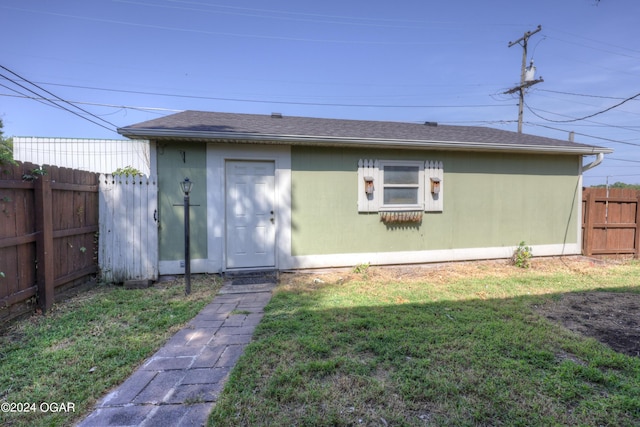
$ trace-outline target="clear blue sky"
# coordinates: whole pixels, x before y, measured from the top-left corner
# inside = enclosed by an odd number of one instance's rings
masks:
[[[576,131],[576,142],[606,146],[615,150],[603,164],[585,174],[585,185],[619,181],[640,183],[640,96],[613,109],[587,119],[561,123],[598,113],[640,93],[640,48],[638,30],[640,3],[636,0],[486,0],[402,0],[391,2],[356,0],[295,1],[289,0],[93,0],[3,0],[0,6],[0,22],[4,37],[0,46],[0,73],[0,84],[0,112],[6,136],[40,136],[96,138],[121,138],[113,129],[186,109],[247,113],[281,112],[286,115],[413,122],[436,121],[443,124],[487,126],[516,131],[517,98],[502,93],[519,83],[522,47],[507,45],[542,24],[542,31],[529,38],[529,58],[534,57],[538,76],[546,80],[527,92],[524,132],[567,140],[569,131]],[[98,119],[57,100],[64,106],[105,127],[28,97],[51,96],[29,82],[95,115]]]

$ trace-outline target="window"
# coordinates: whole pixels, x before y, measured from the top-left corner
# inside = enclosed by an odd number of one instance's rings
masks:
[[[423,181],[422,177],[424,168],[422,162],[397,162],[383,161],[379,163],[382,180],[382,208],[413,209],[423,209],[423,196],[424,190],[422,186]]]
[[[433,211],[437,212],[443,210],[442,188],[443,172],[442,162],[435,161],[397,160],[377,160],[361,159],[358,163],[358,212],[383,212],[396,211],[400,212],[413,211]]]

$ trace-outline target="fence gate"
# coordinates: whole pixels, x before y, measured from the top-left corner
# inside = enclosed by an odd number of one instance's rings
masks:
[[[614,188],[607,190],[603,188],[586,188],[583,192],[583,254],[587,256],[596,255],[620,255],[625,254],[632,255],[636,258],[640,258],[640,196],[640,191]]]
[[[99,263],[104,281],[118,283],[130,280],[158,280],[158,239],[157,216],[157,177],[100,175],[99,192],[100,198]]]

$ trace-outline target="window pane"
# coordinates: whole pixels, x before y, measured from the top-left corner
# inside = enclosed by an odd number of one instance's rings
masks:
[[[418,204],[418,188],[398,188],[388,187],[384,189],[384,204]]]
[[[418,184],[419,178],[419,167],[415,166],[384,166],[384,184]]]

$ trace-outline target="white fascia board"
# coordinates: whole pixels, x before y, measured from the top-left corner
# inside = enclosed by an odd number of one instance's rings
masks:
[[[124,136],[134,139],[178,139],[200,140],[210,142],[230,142],[263,143],[297,145],[312,145],[319,144],[327,146],[391,148],[423,149],[428,150],[490,151],[510,152],[591,155],[613,153],[611,149],[601,147],[581,146],[576,147],[543,145],[488,143],[428,140],[408,140],[365,138],[351,138],[303,135],[286,135],[222,132],[196,132],[169,130],[147,129],[121,129],[117,131]]]

